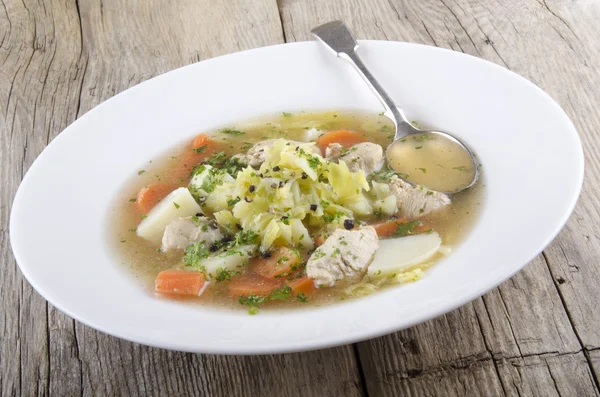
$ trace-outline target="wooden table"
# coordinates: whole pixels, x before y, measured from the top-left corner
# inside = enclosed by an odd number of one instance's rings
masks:
[[[600,0],[251,0],[0,0],[0,16],[0,298],[0,388],[2,395],[177,396],[190,395],[301,396],[598,396],[600,372],[600,181]],[[555,241],[523,271],[481,298],[433,321],[381,338],[332,349],[296,354],[248,357],[234,357],[180,353],[145,347],[107,336],[70,319],[40,297],[19,273],[9,245],[8,225],[12,200],[24,173],[49,141],[82,114],[124,89],[179,66],[239,50],[292,41],[310,40],[310,28],[333,19],[344,19],[360,38],[395,40],[429,44],[461,51],[498,63],[530,79],[557,100],[573,120],[583,140],[588,170],[582,196],[569,223]]]

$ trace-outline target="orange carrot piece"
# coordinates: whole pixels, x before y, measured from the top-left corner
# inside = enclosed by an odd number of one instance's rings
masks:
[[[138,193],[136,199],[136,203],[140,212],[144,214],[148,213],[152,208],[172,191],[176,188],[172,185],[168,184],[151,184],[141,189]]]
[[[322,235],[319,235],[314,238],[314,242],[317,247],[323,245],[325,243],[326,239],[326,237]]]
[[[347,130],[335,130],[327,133],[317,139],[316,143],[320,148],[323,154],[325,154],[326,149],[329,145],[333,143],[337,143],[341,145],[345,148],[349,148],[357,144],[366,141],[359,133],[353,131]]]
[[[293,267],[303,259],[286,247],[281,247],[271,254],[271,256],[267,258],[258,257],[252,261],[251,268],[258,274],[264,277],[272,279],[285,273],[289,273],[293,271]]]
[[[283,284],[282,280],[266,278],[254,273],[248,273],[234,277],[228,286],[230,292],[234,297],[254,295],[259,296],[268,296],[273,290],[278,288]]]
[[[305,294],[308,295],[314,292],[316,288],[313,281],[305,275],[300,278],[297,278],[286,282],[287,286],[289,286],[294,294],[299,294],[297,293],[301,292]]]
[[[393,236],[398,230],[401,224],[405,224],[411,221],[403,217],[395,220],[390,220],[371,225],[375,230],[379,238],[384,238]],[[420,221],[412,230],[412,234],[416,234],[423,233],[431,229],[429,225],[424,224],[424,223]]]
[[[205,276],[199,272],[178,270],[175,269],[171,270],[166,270],[159,273],[155,281],[155,291],[166,295],[197,296],[200,294],[206,282]]]
[[[207,145],[211,142],[212,142],[206,133],[201,133],[193,139],[192,144],[192,148],[197,149],[203,146]]]

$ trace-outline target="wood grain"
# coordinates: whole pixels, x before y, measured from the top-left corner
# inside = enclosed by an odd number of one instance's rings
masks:
[[[596,293],[600,280],[600,215],[596,197],[600,196],[600,111],[600,26],[600,3],[587,0],[424,0],[416,3],[403,0],[263,0],[209,0],[168,2],[157,0],[0,0],[0,177],[3,183],[0,194],[0,393],[7,396],[56,395],[217,395],[336,396],[340,395],[475,396],[597,396],[600,373],[600,296]],[[388,336],[340,348],[291,355],[240,357],[186,354],[145,347],[108,336],[75,322],[45,302],[20,275],[9,246],[8,222],[12,199],[24,173],[48,142],[77,117],[118,92],[158,74],[192,62],[240,50],[287,41],[310,40],[310,28],[333,19],[344,19],[360,38],[402,40],[439,46],[475,55],[507,67],[538,84],[560,103],[580,131],[586,157],[586,183],[573,216],[557,239],[523,271],[480,299],[430,322]]]
[[[598,347],[599,297],[595,292],[600,282],[598,212],[597,202],[600,170],[597,149],[600,145],[598,133],[600,94],[596,88],[600,82],[598,63],[600,59],[600,30],[597,25],[600,15],[600,4],[591,2],[516,0],[500,2],[478,0],[432,0],[417,2],[390,0],[363,1],[341,0],[325,2],[284,0],[280,7],[286,38],[290,40],[310,40],[310,28],[330,20],[342,19],[352,28],[358,38],[410,41],[454,49],[492,61],[519,73],[545,89],[562,105],[574,122],[583,140],[587,162],[587,181],[574,215],[556,241],[524,271],[472,304],[433,321],[393,335],[359,344],[360,357],[369,394],[378,395],[578,395],[597,395],[599,365],[593,365],[590,350]],[[473,370],[480,375],[472,378]]]

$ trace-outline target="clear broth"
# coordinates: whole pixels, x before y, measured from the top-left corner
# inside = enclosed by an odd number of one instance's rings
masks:
[[[111,216],[114,221],[110,228],[110,239],[123,267],[150,293],[154,294],[154,280],[160,271],[181,266],[182,250],[174,250],[164,253],[158,252],[155,245],[137,236],[135,230],[142,218],[134,201],[137,192],[143,187],[156,182],[171,184],[176,187],[187,186],[189,179],[174,175],[170,171],[181,158],[184,148],[184,144],[172,149],[161,158],[151,160],[129,181],[113,207]],[[219,150],[231,155],[246,151],[252,144],[266,139],[281,138],[296,140],[309,129],[314,128],[322,130],[349,129],[363,134],[366,139],[387,148],[393,138],[392,125],[387,118],[379,115],[355,111],[330,111],[317,113],[300,112],[252,120],[227,127],[233,129],[243,131],[243,135],[229,135],[218,132],[210,133],[212,138],[219,142]],[[444,246],[456,246],[465,237],[476,219],[482,202],[482,183],[478,182],[475,186],[453,196],[451,205],[421,218],[424,222],[432,225],[442,238]],[[199,298],[181,298],[181,300],[197,304],[218,306],[222,308],[246,309],[227,293],[226,283],[212,283],[213,288],[208,288]],[[343,286],[319,289],[306,305],[295,302],[272,301],[265,304],[265,308],[273,308],[317,306],[350,299],[345,293]],[[444,257],[438,255],[430,264]]]

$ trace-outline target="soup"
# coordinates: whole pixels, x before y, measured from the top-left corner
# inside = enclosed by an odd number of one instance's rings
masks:
[[[165,299],[177,299],[196,304],[245,308],[253,315],[262,307],[305,307],[358,297],[385,287],[420,280],[426,269],[448,254],[467,232],[477,215],[482,190],[479,184],[452,197],[405,181],[385,164],[384,150],[393,138],[391,123],[383,116],[358,112],[332,112],[285,114],[267,119],[260,119],[197,135],[185,146],[174,149],[163,158],[150,161],[128,184],[114,209],[115,245],[124,265],[149,289]]]

